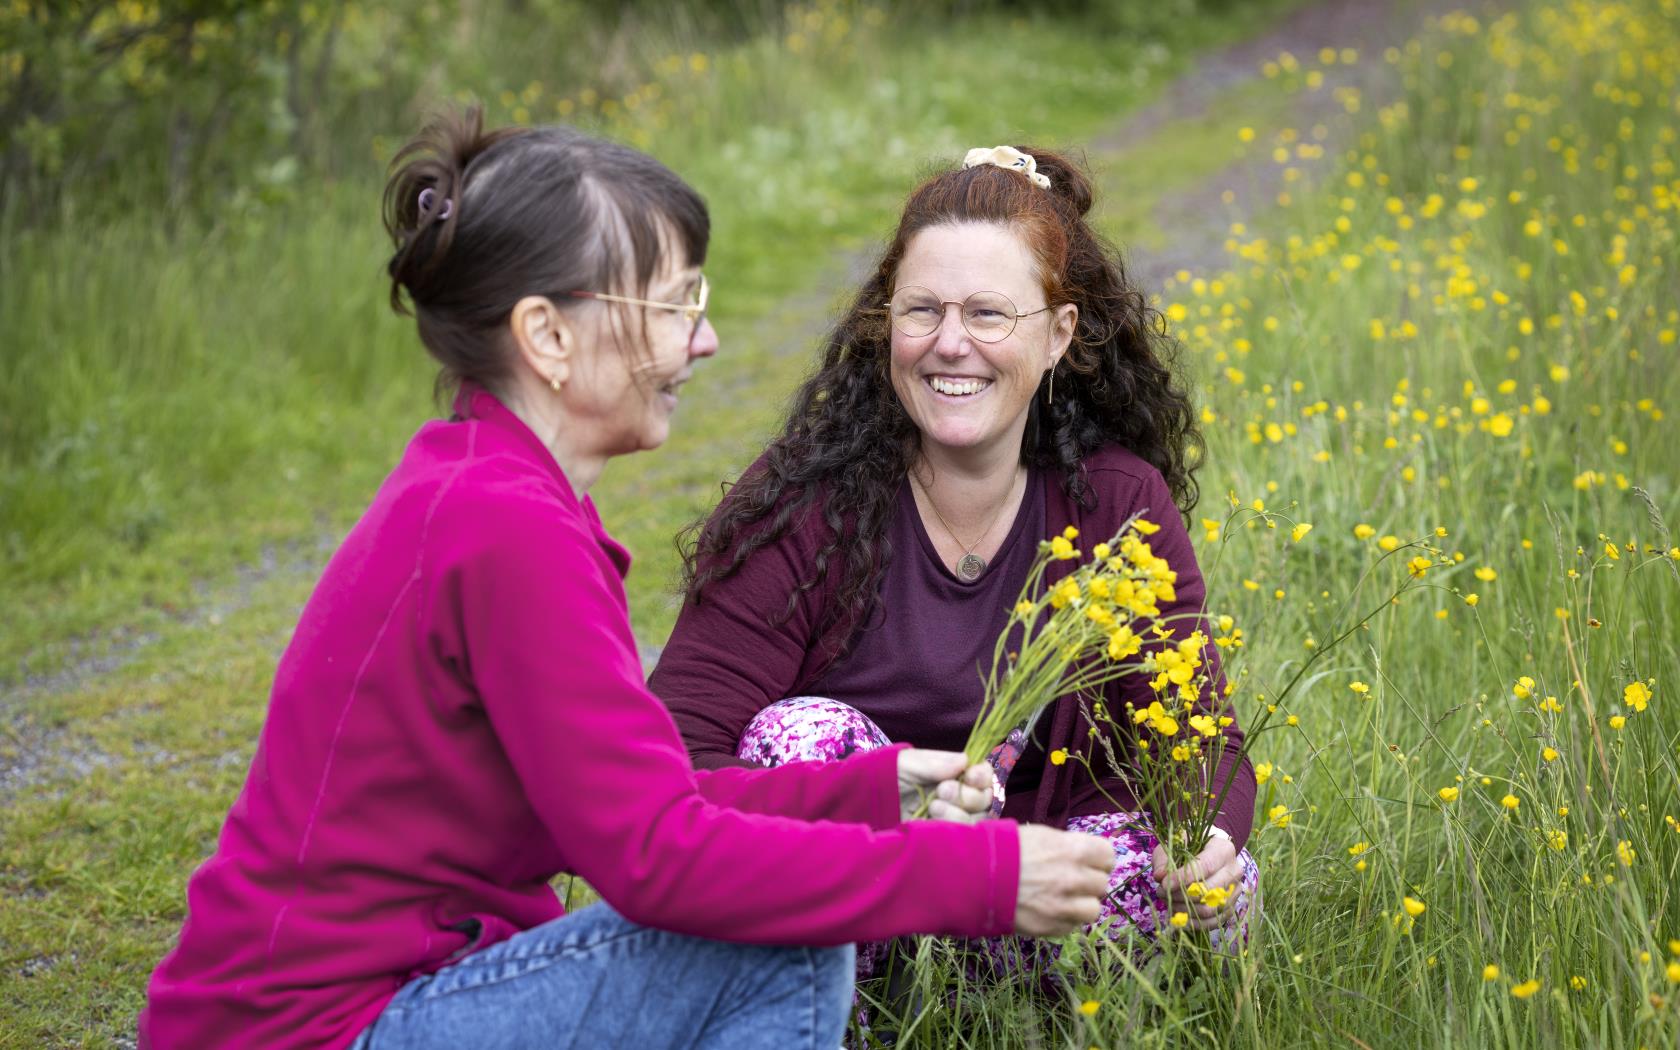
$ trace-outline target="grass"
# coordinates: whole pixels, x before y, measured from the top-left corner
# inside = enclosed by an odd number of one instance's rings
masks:
[[[1256,841],[1267,914],[1248,955],[1214,974],[1184,939],[1139,973],[1129,953],[1079,941],[1074,995],[1045,1001],[1015,986],[968,987],[945,946],[928,941],[915,977],[926,1011],[907,1020],[904,1045],[1660,1047],[1680,1037],[1670,939],[1680,937],[1677,706],[1680,564],[1666,554],[1678,538],[1675,346],[1677,12],[1672,0],[1557,6],[1541,3],[1490,23],[1453,18],[1393,60],[1407,82],[1403,108],[1354,99],[1363,132],[1317,190],[1287,176],[1277,209],[1231,234],[1230,269],[1173,284],[1163,304],[1200,384],[1209,457],[1198,536],[1214,604],[1247,632],[1230,654],[1245,722],[1367,601],[1382,598],[1411,549],[1383,558],[1384,536],[1437,548],[1420,586],[1316,663],[1254,755],[1269,766]],[[61,665],[79,634],[118,625],[156,635],[115,672],[26,698],[18,740],[45,736],[90,755],[86,776],[61,775],[0,812],[0,1046],[109,1045],[129,1028],[148,971],[179,926],[183,878],[206,853],[250,756],[273,664],[310,581],[299,573],[243,582],[230,568],[268,544],[312,545],[352,517],[418,418],[428,377],[403,329],[358,295],[377,295],[377,238],[365,229],[367,188],[342,187],[271,228],[214,227],[200,259],[145,229],[77,230],[9,244],[0,307],[26,344],[66,350],[6,359],[5,410],[51,440],[6,438],[0,533],[14,538],[6,583],[42,615],[8,625],[0,658],[13,672]],[[893,74],[904,52],[873,54],[826,85],[798,80],[803,104],[750,119],[746,85],[702,101],[733,134],[674,163],[705,189],[718,213],[716,278],[726,350],[700,381],[725,395],[686,405],[670,449],[612,466],[597,495],[612,526],[639,554],[631,601],[641,637],[658,640],[668,624],[669,537],[749,458],[808,359],[812,305],[843,288],[831,247],[861,250],[880,234],[917,165],[1011,124],[1041,140],[1083,141],[1145,93],[1109,74],[1049,74],[995,122],[963,91],[987,79],[949,57],[991,46],[1047,69],[1095,68],[1100,44],[1048,21],[1027,35],[1000,24],[917,42],[954,79],[938,89]],[[1298,163],[1314,146],[1277,101],[1307,87],[1316,57],[1304,56],[1146,150],[1163,180],[1242,147]],[[876,167],[846,160],[892,114],[904,146]],[[769,40],[741,45],[749,65],[814,79]],[[1138,194],[1138,168],[1098,167],[1109,200]],[[63,274],[81,271],[120,325],[82,308]],[[1109,232],[1146,239],[1141,204],[1104,213]],[[145,542],[121,544],[113,522],[137,523]],[[1636,681],[1654,683],[1645,711],[1624,693]],[[125,354],[107,358],[101,334],[116,329]]]
[[[0,729],[0,762],[30,750],[50,756],[44,780],[0,811],[0,1046],[112,1045],[131,1029],[148,973],[180,927],[185,878],[207,853],[250,759],[274,667],[325,550],[359,511],[427,409],[431,372],[408,327],[385,310],[373,181],[329,185],[255,211],[91,224],[68,212],[55,227],[9,233],[0,262],[0,312],[25,353],[0,359],[0,583],[29,614],[0,626],[0,682],[45,681],[12,693]],[[1238,16],[1181,21],[1166,44],[1116,60],[1114,42],[1061,23],[970,19],[960,35],[942,31],[906,43],[901,25],[857,26],[852,57],[821,66],[764,37],[702,52],[703,40],[672,43],[708,56],[707,69],[650,74],[673,102],[664,126],[589,114],[591,124],[631,140],[661,132],[653,146],[706,193],[714,212],[714,318],[726,345],[682,410],[673,441],[657,454],[613,464],[595,492],[611,527],[638,555],[631,600],[639,636],[660,641],[672,620],[673,534],[714,500],[719,482],[749,462],[806,365],[831,299],[845,292],[849,259],[884,238],[902,195],[924,163],[1029,129],[1039,141],[1084,142],[1150,96],[1192,49],[1242,35],[1283,4],[1260,4]],[[974,52],[1045,70],[994,105],[988,69],[958,59]],[[915,74],[924,61],[943,71],[937,83]],[[521,108],[492,97],[504,120]]]
[[[363,177],[212,216],[159,216],[139,207],[126,222],[90,224],[69,207],[58,223],[9,233],[0,266],[0,308],[22,353],[0,360],[0,583],[33,611],[0,633],[0,681],[45,673],[119,634],[160,630],[197,604],[196,588],[224,584],[266,550],[308,547],[346,528],[426,412],[431,369],[405,321],[389,316],[378,271],[388,251],[378,227],[376,164]],[[493,120],[569,118],[645,146],[673,164],[706,195],[714,212],[714,317],[726,347],[707,375],[730,398],[687,407],[677,439],[657,460],[614,468],[600,494],[609,519],[644,560],[632,583],[637,631],[661,639],[672,616],[662,596],[675,572],[669,537],[711,503],[717,482],[748,462],[804,364],[818,325],[810,315],[777,323],[778,303],[844,284],[834,269],[835,250],[863,252],[885,235],[906,188],[930,158],[955,158],[970,142],[1025,133],[1079,144],[1148,96],[1194,47],[1237,36],[1286,4],[1268,1],[1233,15],[1161,23],[1167,43],[1115,50],[1115,41],[1054,20],[970,19],[959,36],[830,4],[798,14],[825,52],[766,34],[692,55],[673,70],[662,60],[618,97],[502,93],[489,99]],[[999,99],[988,66],[966,60],[981,52],[1039,72]],[[666,38],[637,44],[649,54],[706,47],[705,41]],[[380,158],[394,150],[395,135],[371,145]]]
[[[1680,721],[1673,699],[1680,620],[1680,548],[1676,547],[1680,447],[1664,414],[1680,392],[1671,367],[1677,332],[1673,72],[1680,47],[1674,4],[1536,5],[1490,22],[1454,15],[1415,49],[1386,57],[1404,71],[1405,98],[1365,115],[1363,132],[1319,190],[1285,176],[1276,211],[1231,234],[1231,268],[1170,285],[1165,310],[1201,377],[1207,443],[1201,553],[1212,574],[1209,603],[1247,633],[1224,635],[1244,724],[1278,705],[1274,726],[1252,744],[1264,774],[1256,839],[1267,916],[1247,954],[1215,970],[1197,941],[1174,937],[1141,975],[1129,969],[1143,954],[1085,941],[1072,995],[1034,1008],[1019,989],[965,986],[959,961],[932,947],[917,976],[924,1002],[957,1004],[920,1015],[910,1045],[947,1046],[977,1026],[999,1033],[998,1045],[1061,1045],[1660,1046],[1680,1037]],[[1258,125],[1247,147],[1289,168],[1314,152],[1299,128]],[[1307,90],[1312,58],[1273,67],[1285,91]],[[1392,607],[1384,601],[1417,555],[1423,577]],[[1373,607],[1381,614],[1326,653],[1340,632]],[[1305,686],[1285,699],[1280,687],[1299,670]]]

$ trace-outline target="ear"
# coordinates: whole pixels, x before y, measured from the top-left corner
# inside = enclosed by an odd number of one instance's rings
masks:
[[[1054,368],[1070,346],[1076,329],[1078,313],[1078,307],[1074,304],[1064,304],[1056,308],[1050,330],[1047,368]]]
[[[557,380],[562,386],[568,381],[576,359],[577,339],[575,331],[552,301],[543,296],[526,296],[515,304],[510,314],[509,327],[519,361],[543,386],[552,386]]]

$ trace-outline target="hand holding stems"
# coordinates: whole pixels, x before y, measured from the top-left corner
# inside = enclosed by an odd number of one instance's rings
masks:
[[[1114,863],[1113,847],[1100,837],[1023,823],[1017,827],[1020,840],[1020,863],[1014,933],[1032,937],[1062,936],[1098,921]],[[924,814],[934,819],[971,823],[987,818],[996,775],[987,761],[969,765],[961,753],[908,748],[900,752],[898,766],[901,812],[906,821]]]
[[[902,820],[926,818],[972,824],[986,816],[993,796],[995,775],[991,766],[984,761],[970,765],[962,753],[912,748],[899,752],[897,772]]]
[[[1153,852],[1153,873],[1170,912],[1185,912],[1188,916],[1187,928],[1204,931],[1222,928],[1228,924],[1228,913],[1242,878],[1242,869],[1234,844],[1226,835],[1215,835],[1210,838],[1199,854],[1181,867],[1174,870],[1169,852],[1158,843]],[[1215,891],[1219,903],[1215,906],[1204,903],[1209,891]],[[1200,884],[1200,890],[1192,897],[1190,887]]]

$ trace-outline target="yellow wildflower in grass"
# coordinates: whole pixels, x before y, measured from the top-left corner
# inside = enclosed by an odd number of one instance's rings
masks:
[[[1547,746],[1542,749],[1541,754],[1542,759],[1547,762],[1551,762],[1555,760],[1559,757],[1559,752],[1551,746]]]
[[[1633,682],[1624,689],[1623,698],[1624,704],[1638,712],[1645,711],[1652,694],[1645,682]]]
[[[1372,526],[1364,523],[1359,523],[1354,526],[1353,531],[1355,538],[1362,541],[1370,538],[1375,535],[1376,531]]]
[[[1585,989],[1588,983],[1585,977],[1579,975],[1571,976],[1569,983],[1572,989],[1579,991]]]
[[[1610,718],[1608,722],[1609,726],[1612,730],[1619,731],[1625,726],[1626,718],[1620,715],[1615,715]]]
[[[1619,862],[1625,867],[1631,867],[1638,856],[1628,840],[1618,840],[1616,851]]]
[[[1188,916],[1186,912],[1180,911],[1174,913],[1169,920],[1172,926],[1176,928],[1184,928],[1188,922]]]
[[[1273,764],[1269,762],[1262,762],[1255,764],[1254,769],[1255,778],[1258,785],[1264,785],[1270,778],[1274,769]]]
[[[1501,800],[1501,804],[1505,809],[1514,811],[1520,806],[1520,799],[1513,794],[1506,794]]]
[[[1395,536],[1391,534],[1379,538],[1377,546],[1386,553],[1392,552],[1400,547],[1401,541]]]
[[[1291,532],[1291,537],[1294,542],[1300,542],[1313,528],[1312,524],[1303,522],[1295,525]]]
[[[1460,795],[1460,790],[1457,786],[1442,787],[1437,793],[1440,800],[1444,803],[1452,803],[1457,801]]]
[[[1464,596],[1464,601],[1468,606],[1475,607],[1479,601],[1479,595],[1473,592]]]
[[[1292,820],[1292,814],[1287,805],[1279,804],[1268,809],[1268,821],[1273,825],[1279,828],[1287,828]]]
[[[1541,985],[1537,979],[1531,979],[1511,987],[1511,994],[1518,999],[1527,999],[1540,989]]]
[[[1079,1007],[1081,1014],[1088,1017],[1096,1014],[1100,1008],[1101,1004],[1098,1000],[1084,1000]]]
[[[1349,684],[1349,689],[1355,693],[1363,696],[1369,694],[1370,688],[1366,683],[1360,681],[1355,681]]]
[[[1427,907],[1425,903],[1409,896],[1405,896],[1402,903],[1404,909],[1409,916],[1415,918],[1423,914]]]
[[[1223,887],[1206,888],[1202,893],[1200,902],[1210,908],[1218,908],[1225,904],[1232,894],[1230,889]]]
[[[1533,678],[1528,676],[1521,676],[1512,687],[1513,694],[1519,699],[1528,699],[1532,696],[1536,684]]]
[[[1368,851],[1370,847],[1368,843],[1364,841],[1360,841],[1347,848],[1349,855],[1357,857]]]
[[[1667,980],[1672,984],[1680,984],[1680,961],[1670,961],[1666,966],[1665,972]]]
[[[1547,833],[1547,842],[1555,851],[1561,851],[1567,848],[1568,842],[1567,832],[1562,829],[1554,829]]]
[[[1492,582],[1497,578],[1497,574],[1496,570],[1488,566],[1482,566],[1474,569],[1474,574],[1477,579],[1486,582]]]
[[[1497,979],[1500,973],[1500,968],[1495,964],[1490,963],[1483,968],[1482,975],[1482,979],[1486,982],[1490,982]]]
[[[1427,556],[1420,555],[1411,559],[1407,564],[1408,573],[1414,578],[1422,578],[1433,564]]]

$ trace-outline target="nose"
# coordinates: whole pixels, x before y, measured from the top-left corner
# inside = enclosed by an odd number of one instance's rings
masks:
[[[965,355],[969,349],[966,329],[962,322],[962,307],[960,303],[946,303],[943,308],[940,326],[936,332],[935,352],[944,358],[955,358]]]
[[[709,318],[702,318],[699,328],[695,332],[688,348],[688,355],[691,360],[710,357],[715,355],[719,347],[718,335]]]

